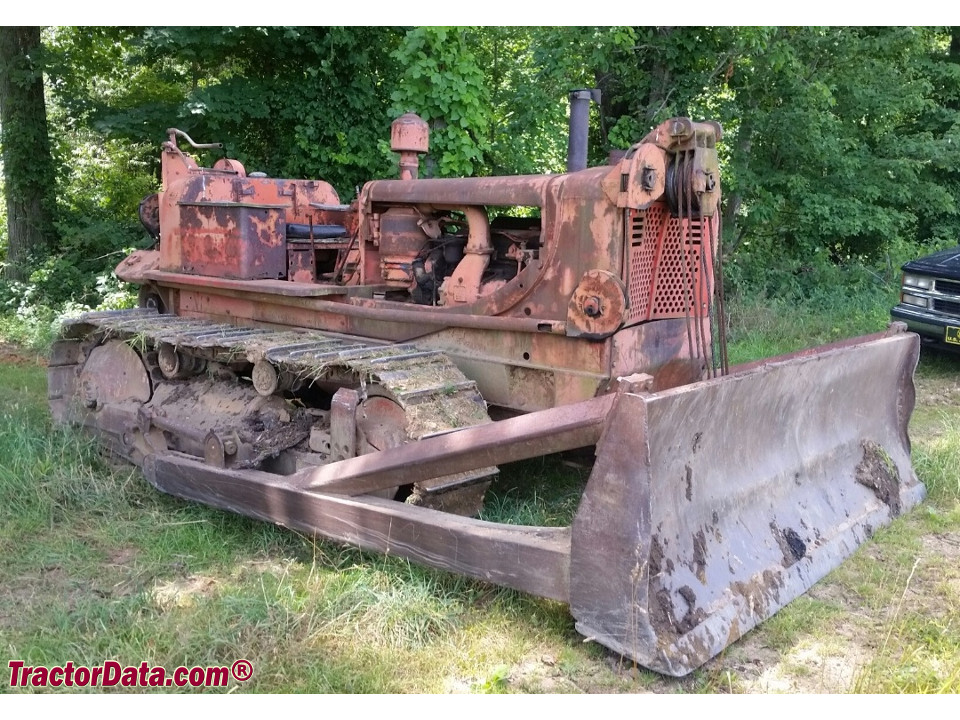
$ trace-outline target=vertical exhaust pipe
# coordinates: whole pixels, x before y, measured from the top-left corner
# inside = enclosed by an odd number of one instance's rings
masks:
[[[570,113],[569,122],[567,171],[572,172],[585,169],[587,165],[588,138],[589,128],[589,111],[591,99],[599,105],[601,98],[601,89],[579,89],[569,92]]]

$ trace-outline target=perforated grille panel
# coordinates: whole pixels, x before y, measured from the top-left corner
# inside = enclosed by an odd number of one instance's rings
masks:
[[[630,252],[628,287],[630,306],[628,322],[639,322],[647,320],[698,315],[707,297],[701,256],[703,230],[700,219],[690,221],[673,218],[663,206],[654,206],[646,210],[631,211],[627,229]]]
[[[628,290],[630,308],[627,322],[633,322],[648,319],[650,310],[650,294],[658,232],[657,223],[652,221],[646,211],[632,211],[628,230],[630,246],[630,265]]]
[[[655,292],[651,318],[681,316],[694,313],[695,299],[699,297],[698,288],[700,276],[700,229],[698,220],[692,222],[689,237],[685,237],[685,233],[687,222],[674,218],[668,218],[663,239],[661,257],[657,268]]]

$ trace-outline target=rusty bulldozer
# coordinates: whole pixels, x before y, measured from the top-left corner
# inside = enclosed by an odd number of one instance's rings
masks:
[[[141,218],[157,244],[126,257],[115,273],[140,287],[139,309],[86,314],[65,323],[49,362],[49,398],[55,420],[87,427],[109,450],[141,466],[150,483],[166,493],[567,603],[581,634],[653,670],[678,677],[690,672],[806,590],[881,526],[922,499],[923,489],[912,470],[907,432],[919,344],[903,327],[740,367],[726,368],[718,289],[720,179],[716,160],[720,126],[677,118],[663,123],[609,165],[543,176],[418,179],[418,155],[427,152],[427,126],[408,114],[392,126],[392,147],[400,156],[400,179],[370,181],[348,206],[327,182],[266,178],[227,158],[203,169],[177,143],[201,147],[176,129],[162,145],[162,191],[141,204]],[[500,463],[593,446],[596,459],[570,527],[515,526],[474,519]]]

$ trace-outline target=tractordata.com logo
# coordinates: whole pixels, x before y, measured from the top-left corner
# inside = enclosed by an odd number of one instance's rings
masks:
[[[71,660],[61,667],[27,666],[24,661],[9,661],[8,666],[11,671],[9,681],[10,687],[111,687],[132,688],[155,687],[226,687],[231,678],[239,682],[245,682],[253,676],[253,667],[249,661],[240,658],[230,666],[190,667],[181,666],[169,673],[161,666],[149,666],[145,661],[136,666],[124,666],[115,661],[107,661],[97,666],[75,665]]]

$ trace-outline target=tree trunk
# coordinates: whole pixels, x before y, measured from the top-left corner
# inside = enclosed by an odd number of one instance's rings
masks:
[[[646,120],[651,127],[657,125],[659,114],[667,105],[674,90],[673,81],[670,65],[660,53],[654,53],[648,70],[650,87],[646,105]],[[670,26],[661,26],[656,29],[657,34],[666,39],[674,32],[674,28]]]
[[[0,27],[0,143],[2,150],[4,188],[7,210],[7,249],[4,275],[7,279],[22,280],[29,276],[32,261],[50,251],[54,245],[54,167],[50,151],[44,95],[43,72],[38,59],[41,48],[39,27]]]
[[[739,213],[743,199],[739,191],[724,196],[724,207],[722,213],[722,226],[725,234],[724,253],[731,257],[737,248],[744,235],[744,229],[739,226]],[[745,123],[740,127],[739,139],[734,150],[741,160],[744,170],[750,163],[750,156],[752,141],[749,124]]]

